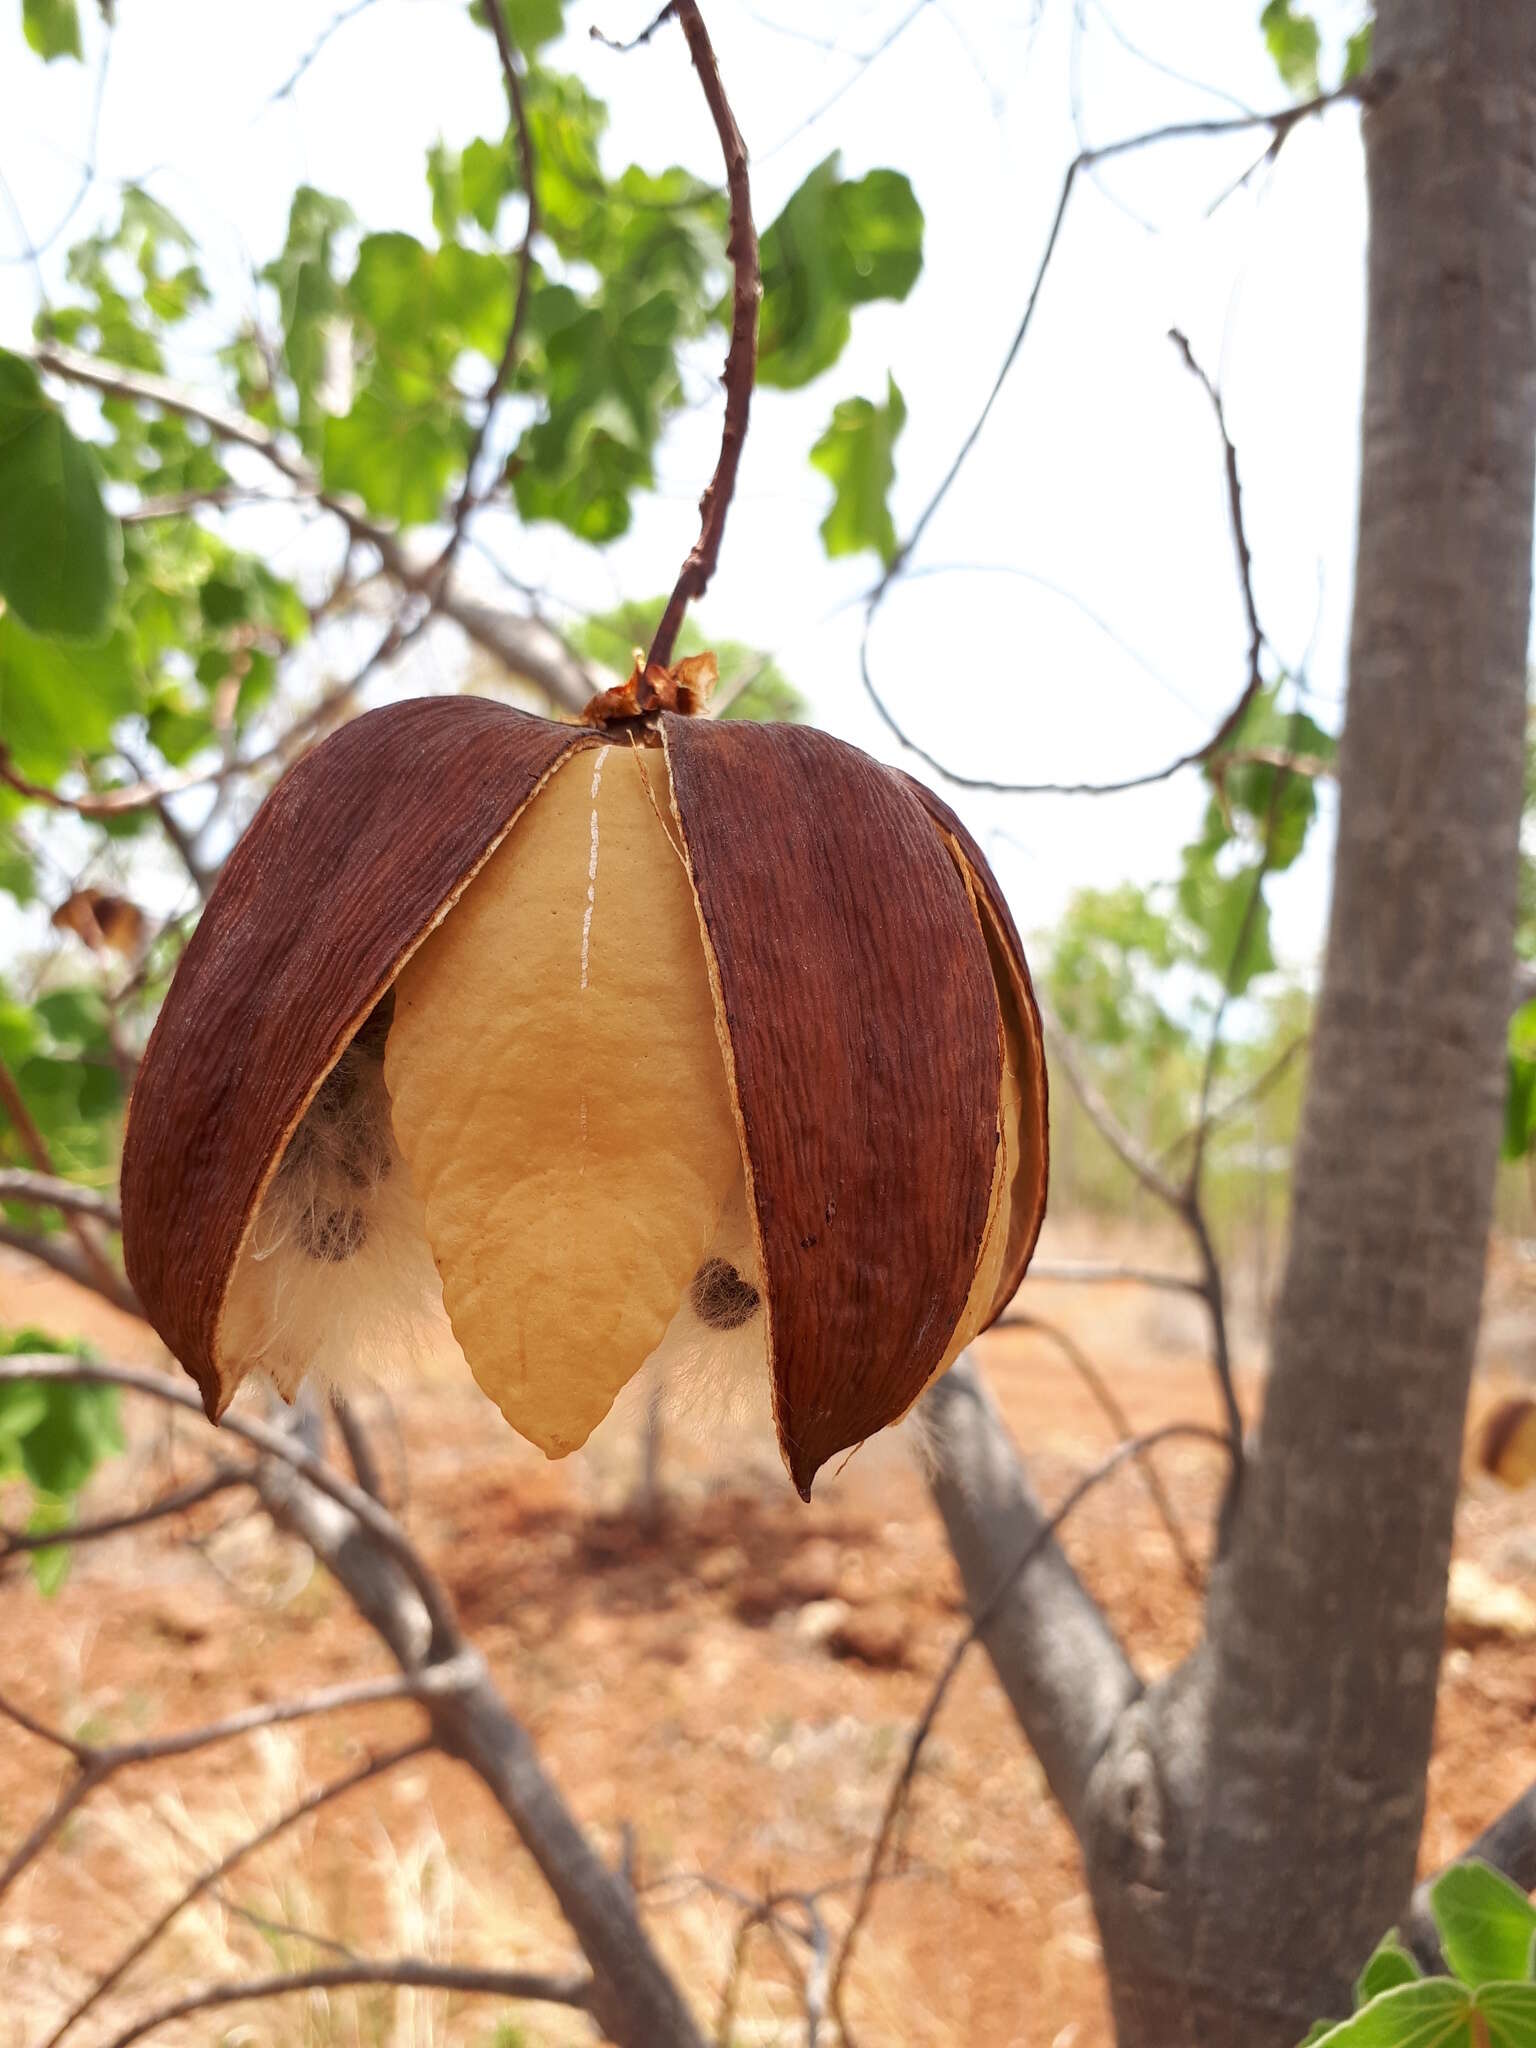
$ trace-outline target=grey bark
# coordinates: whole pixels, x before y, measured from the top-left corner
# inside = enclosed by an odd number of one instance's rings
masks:
[[[458,1639],[435,1644],[439,1656],[449,1655],[471,1671],[466,1684],[422,1698],[439,1745],[473,1769],[505,1812],[544,1876],[594,1972],[591,2005],[607,2037],[624,2048],[703,2048],[703,2039],[672,1977],[648,1940],[623,1877],[603,1865],[542,1766],[530,1737],[505,1705],[477,1653]],[[275,1521],[307,1543],[407,1671],[419,1668],[433,1646],[434,1627],[419,1595],[401,1568],[344,1507],[320,1493],[290,1466],[268,1457],[258,1466],[258,1492]]]
[[[1358,550],[1334,893],[1263,1420],[1209,1599],[1205,1642],[1183,1668],[1112,1716],[1080,1715],[1067,1762],[1048,1766],[1082,1840],[1121,2048],[1291,2048],[1315,2017],[1347,2009],[1349,1984],[1377,1937],[1408,1907],[1421,1828],[1462,1431],[1491,1214],[1510,992],[1530,614],[1536,375],[1536,7],[1456,0],[1379,0],[1375,49],[1382,85],[1364,116],[1372,221]],[[1061,1746],[1071,1680],[1052,1668],[1045,1598],[990,1649],[1029,1737],[1045,1756]],[[968,1528],[952,1497],[964,1433],[941,1428],[938,1498],[970,1585],[979,1577],[974,1553],[1008,1555],[1001,1527]],[[1087,1692],[1101,1701],[1112,1658],[1101,1647],[1084,1659]]]

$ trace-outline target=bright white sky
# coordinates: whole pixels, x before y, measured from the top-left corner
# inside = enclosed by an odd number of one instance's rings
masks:
[[[1262,151],[1264,135],[1164,145],[1080,182],[1033,328],[983,441],[924,541],[920,564],[988,564],[1028,573],[928,575],[894,591],[875,630],[875,672],[902,721],[957,767],[1026,779],[1098,779],[1152,767],[1206,737],[1242,686],[1244,637],[1218,443],[1207,403],[1165,337],[1178,324],[1222,385],[1241,462],[1261,619],[1284,659],[1309,664],[1325,720],[1335,721],[1348,630],[1363,318],[1366,217],[1357,115],[1344,106],[1294,132],[1278,163],[1208,216],[1208,208]],[[892,371],[909,405],[896,493],[897,529],[910,525],[976,413],[1015,329],[1074,143],[1072,0],[930,0],[875,63],[857,65],[908,13],[911,0],[777,0],[778,14],[836,42],[835,51],[769,27],[771,1],[704,0],[723,73],[752,155],[755,211],[765,225],[810,167],[835,147],[852,173],[887,162],[908,172],[927,217],[925,272],[905,305],[861,310],[845,360],[805,393],[760,392],[720,570],[703,612],[714,631],[774,650],[824,726],[891,760],[902,757],[861,694],[856,661],[859,606],[874,558],[827,564],[816,533],[830,490],[804,459],[839,397],[882,394]],[[257,17],[203,0],[137,0],[120,8],[99,122],[102,178],[140,177],[197,232],[223,309],[249,301],[249,270],[279,247],[293,183],[305,178],[348,199],[366,226],[431,233],[423,157],[431,141],[500,133],[506,110],[491,47],[456,0],[377,0],[336,34],[289,100],[269,102],[335,10],[311,0],[265,0]],[[1153,790],[1091,800],[952,797],[988,846],[1026,932],[1049,923],[1073,885],[1170,876],[1204,802],[1195,776]],[[667,588],[697,528],[696,499],[715,459],[718,408],[685,416],[661,453],[662,487],[621,544],[599,556],[548,528],[487,533],[517,576],[591,608]],[[629,36],[650,16],[635,0],[569,0],[567,38],[548,58],[581,72],[612,107],[611,157],[720,175],[714,135],[676,30],[624,58],[589,42],[588,27]],[[38,65],[8,23],[0,47],[0,168],[34,241],[46,236],[74,198],[89,130],[95,65]],[[1258,0],[1107,0],[1115,29],[1149,56],[1262,110],[1285,102],[1257,29]],[[1091,142],[1232,108],[1139,60],[1086,0],[1080,111]],[[1295,967],[1315,959],[1326,904],[1327,850],[1320,842],[1276,892],[1277,945]],[[27,266],[0,268],[0,343],[25,341],[36,297]],[[1354,0],[1323,0],[1326,77],[1361,13]],[[116,205],[104,182],[84,203],[66,242]],[[1138,653],[1144,668],[1047,584],[1074,595]],[[94,6],[81,0],[91,60],[102,43]],[[16,248],[16,226],[0,205],[0,251]],[[856,81],[821,118],[802,125],[850,77]]]

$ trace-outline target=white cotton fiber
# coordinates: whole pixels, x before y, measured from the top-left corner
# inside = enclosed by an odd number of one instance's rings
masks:
[[[220,1329],[221,1354],[233,1363],[263,1373],[290,1400],[307,1374],[329,1387],[388,1381],[424,1362],[445,1357],[464,1367],[443,1309],[441,1285],[426,1238],[424,1216],[393,1133],[380,1053],[388,1015],[380,1027],[366,1026],[327,1077],[290,1142],[237,1262]]]

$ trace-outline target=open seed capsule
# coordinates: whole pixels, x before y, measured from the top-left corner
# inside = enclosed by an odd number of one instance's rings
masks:
[[[592,727],[555,724],[476,698],[419,699],[363,715],[314,749],[274,790],[230,859],[174,978],[134,1091],[123,1164],[124,1245],[144,1309],[218,1417],[247,1371],[263,1370],[290,1394],[303,1374],[410,1353],[443,1317],[479,1382],[515,1428],[554,1456],[579,1446],[647,1359],[728,1357],[764,1374],[786,1466],[802,1494],[825,1461],[896,1419],[1007,1301],[1023,1276],[1043,1216],[1046,1176],[1046,1070],[1020,940],[982,855],[951,812],[927,791],[841,742],[806,728],[688,718],[693,692],[605,698]]]

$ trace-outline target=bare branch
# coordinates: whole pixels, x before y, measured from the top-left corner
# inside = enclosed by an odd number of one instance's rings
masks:
[[[52,1177],[52,1161],[47,1145],[6,1062],[0,1058],[0,1105],[38,1172]],[[117,1298],[120,1289],[133,1296],[90,1223],[75,1209],[65,1208],[65,1221],[80,1250],[84,1266],[92,1276],[91,1284],[110,1299]]]
[[[1024,1313],[1005,1318],[1006,1324],[1038,1335],[1056,1347],[1082,1381],[1122,1442],[1135,1435],[1130,1418],[1107,1380],[1073,1336],[1061,1327]],[[1197,1593],[1204,1589],[1204,1573],[1189,1546],[1186,1534],[1159,1476],[1150,1450],[1137,1453],[1136,1463],[1154,1507],[1165,1528],[1187,1584]]]
[[[382,1477],[367,1430],[351,1405],[339,1395],[334,1395],[331,1404],[333,1415],[359,1486],[374,1499],[384,1503],[385,1499]]]
[[[721,81],[717,61],[695,0],[672,0],[636,41],[644,43],[667,18],[675,18],[681,26],[717,132],[725,161],[730,204],[730,233],[727,248],[734,279],[732,326],[724,371],[725,411],[719,460],[700,502],[701,532],[684,562],[651,644],[646,665],[668,666],[689,601],[703,596],[716,566],[745,439],[756,367],[758,312],[761,295],[758,243],[752,214],[746,149]]]
[[[1235,1474],[1240,1473],[1243,1455],[1243,1424],[1235,1389],[1225,1317],[1222,1273],[1200,1204],[1198,1183],[1191,1178],[1179,1187],[1167,1177],[1158,1163],[1125,1131],[1079,1063],[1074,1047],[1046,1003],[1039,1003],[1048,1048],[1095,1128],[1139,1181],[1177,1216],[1191,1235],[1202,1273],[1196,1290],[1205,1301],[1211,1324],[1213,1368],[1231,1439]]]
[[[1234,733],[1259,686],[1258,669],[1259,639],[1247,580],[1246,547],[1242,540],[1235,456],[1227,439],[1229,490],[1233,496],[1251,639],[1248,677],[1243,692],[1208,740],[1155,770],[1106,782],[1030,783],[969,776],[956,772],[918,744],[897,720],[873,683],[869,660],[869,640],[874,619],[892,583],[900,577],[983,432],[1030,329],[1079,172],[1163,142],[1224,136],[1266,127],[1270,133],[1269,157],[1275,156],[1298,124],[1339,101],[1368,101],[1376,87],[1374,81],[1362,77],[1305,102],[1269,113],[1180,122],[1078,152],[1069,165],[1018,327],[983,406],[945,474],[871,594],[864,619],[859,658],[863,686],[885,724],[902,745],[953,786],[997,793],[1083,795],[1115,794],[1165,781],[1184,769],[1208,761]]]
[[[109,1272],[104,1274],[82,1252],[77,1245],[60,1238],[45,1237],[24,1232],[0,1220],[0,1244],[23,1253],[75,1283],[99,1295],[117,1309],[142,1319],[142,1308],[127,1281]]]
[[[621,2048],[702,2048],[701,2037],[674,1983],[649,1943],[626,1880],[603,1863],[561,1800],[525,1730],[508,1709],[483,1668],[468,1690],[434,1700],[429,1709],[439,1746],[473,1769],[509,1818],[545,1878],[595,1972],[594,2006],[598,2019]],[[419,1591],[348,1513],[304,1484],[291,1469],[268,1462],[258,1479],[264,1504],[279,1524],[306,1542],[403,1664],[415,1661],[430,1629]]]
[[[1089,1261],[1036,1261],[1029,1266],[1028,1277],[1032,1283],[1080,1285],[1085,1284],[1133,1284],[1156,1290],[1189,1293],[1203,1297],[1204,1285],[1198,1277],[1172,1274],[1125,1264]],[[1032,1326],[1033,1318],[1004,1315],[989,1327],[1006,1328],[1019,1321]]]
[[[275,105],[290,96],[327,47],[333,37],[347,24],[374,4],[376,0],[351,0],[351,4],[343,8],[322,30],[300,58],[291,73],[271,95],[268,104]]]
[[[243,1709],[218,1721],[164,1736],[113,1745],[89,1745],[40,1723],[0,1694],[0,1712],[40,1739],[61,1748],[103,1775],[129,1767],[187,1754],[265,1728],[364,1706],[399,1700],[421,1700],[463,1687],[478,1668],[472,1656],[459,1655],[440,1664],[331,1687]]]
[[[1031,1566],[1056,1560],[1070,1574],[1054,1545],[1054,1536],[1080,1503],[1129,1460],[1163,1442],[1179,1439],[1212,1442],[1231,1453],[1228,1437],[1201,1424],[1171,1423],[1122,1442],[1072,1487],[1060,1505],[1043,1520],[1024,1486],[1021,1473],[1016,1474],[1016,1500],[1028,1507],[1023,1519],[1032,1525],[1022,1545],[980,1602],[972,1597],[973,1620],[947,1656],[910,1737],[902,1768],[894,1781],[868,1859],[861,1888],[831,1975],[830,2004],[847,2040],[851,2040],[840,1999],[857,1939],[868,1915],[886,1851],[910,1791],[922,1751],[950,1685],[969,1647],[983,1637],[1011,1699],[1014,1692],[989,1633],[1009,1606],[1034,1605],[1022,1588]],[[1079,1798],[1114,1720],[1141,1688],[1122,1658],[1121,1694],[1091,1751],[1080,1750],[1073,1773]],[[1109,1635],[1103,1617],[1073,1578],[1077,1602],[1086,1602],[1103,1641]],[[986,1395],[978,1379],[957,1390],[960,1402],[986,1403]],[[1025,1721],[1025,1729],[1050,1779],[1051,1766],[1033,1728]],[[1042,1689],[1036,1674],[1017,1674],[1037,1697]],[[989,1431],[995,1441],[1004,1441],[994,1415]],[[1074,1820],[1080,1808],[1063,1800],[1069,1820]],[[935,1394],[949,1385],[956,1368],[939,1381]],[[942,1467],[934,1492],[947,1482]],[[1052,1779],[1052,1790],[1062,1799],[1062,1788]]]
[[[357,1962],[238,1982],[207,1985],[144,2016],[110,2040],[106,2048],[126,2048],[179,2019],[204,2011],[311,1990],[376,1985],[434,1989],[590,2009],[594,1988],[590,1976],[571,1972],[563,1976],[527,1971],[505,1971],[402,1959]]]
[[[360,1706],[405,1699],[425,1701],[463,1687],[481,1667],[474,1653],[462,1650],[448,1661],[378,1679],[317,1690],[306,1695],[244,1710],[223,1720],[161,1738],[108,1746],[92,1746],[39,1722],[2,1695],[0,1713],[37,1738],[74,1756],[79,1769],[54,1805],[13,1854],[0,1874],[0,1898],[60,1830],[89,1792],[122,1770],[139,1764],[184,1755],[257,1730]]]
[[[1039,1757],[1054,1796],[1070,1818],[1080,1812],[1090,1772],[1122,1709],[1142,1691],[1140,1681],[1104,1616],[1058,1547],[1049,1544],[1017,1582],[1013,1602],[990,1625],[988,1649],[1016,1716]],[[968,1356],[939,1379],[923,1401],[934,1461],[929,1480],[974,1613],[991,1600],[1006,1567],[1038,1534],[1046,1520],[985,1380]]]
[[[11,1168],[0,1168],[0,1201],[14,1201],[39,1206],[47,1206],[88,1217],[115,1231],[122,1226],[117,1202],[103,1193],[51,1174]]]
[[[1182,1211],[1183,1191],[1164,1175],[1153,1158],[1127,1133],[1081,1065],[1075,1047],[1049,1006],[1042,1001],[1040,1007],[1048,1049],[1067,1079],[1094,1128],[1137,1179],[1156,1198],[1178,1214]]]
[[[289,1466],[354,1517],[407,1574],[430,1619],[433,1645],[458,1648],[462,1640],[446,1593],[392,1517],[363,1490],[347,1481],[290,1435],[242,1414],[225,1414],[218,1426]],[[121,1386],[200,1415],[204,1412],[200,1396],[189,1387],[160,1374],[42,1353],[0,1358],[0,1381],[22,1378]]]
[[[60,1832],[70,1817],[102,1777],[88,1768],[82,1768],[67,1784],[52,1808],[44,1815],[14,1851],[0,1871],[0,1898],[4,1897],[14,1882]]]
[[[183,1512],[223,1492],[254,1483],[251,1472],[220,1466],[208,1475],[137,1510],[110,1517],[70,1525],[45,1532],[22,1531],[0,1528],[0,1561],[9,1555],[30,1553],[62,1545],[77,1546],[143,1527]]]
[[[1304,1032],[1293,1038],[1259,1074],[1210,1111],[1205,1119],[1208,1132],[1219,1128],[1256,1103],[1275,1086],[1310,1043],[1310,1035]],[[1198,1126],[1191,1126],[1168,1145],[1158,1157],[1165,1158],[1174,1156],[1194,1139]]]
[[[533,267],[532,245],[540,224],[536,190],[535,162],[517,57],[501,0],[484,0],[485,12],[495,38],[516,138],[527,213],[518,256],[514,304],[502,352],[483,400],[481,416],[466,457],[462,487],[453,510],[450,536],[433,569],[438,578],[445,576],[462,541],[465,524],[476,503],[475,474],[494,416],[515,364],[531,295]]]
[[[358,1786],[377,1779],[400,1764],[430,1751],[433,1743],[425,1739],[390,1750],[369,1760],[352,1771],[306,1794],[253,1836],[239,1843],[217,1862],[204,1870],[158,1917],[147,1931],[95,1980],[86,1996],[65,2016],[44,2047],[57,2048],[59,2043],[160,1937],[173,1920],[244,1861],[292,1827]]]
[[[435,580],[435,559],[416,561],[397,532],[372,520],[353,501],[325,492],[313,471],[274,434],[245,415],[201,398],[164,378],[110,364],[57,344],[33,349],[30,359],[42,370],[107,396],[153,404],[172,414],[204,424],[216,439],[251,449],[295,485],[297,490],[343,522],[353,539],[374,549],[387,575],[402,588],[423,597],[508,670],[535,685],[565,709],[579,711],[604,681],[600,673],[581,661],[547,623],[474,602]]]

